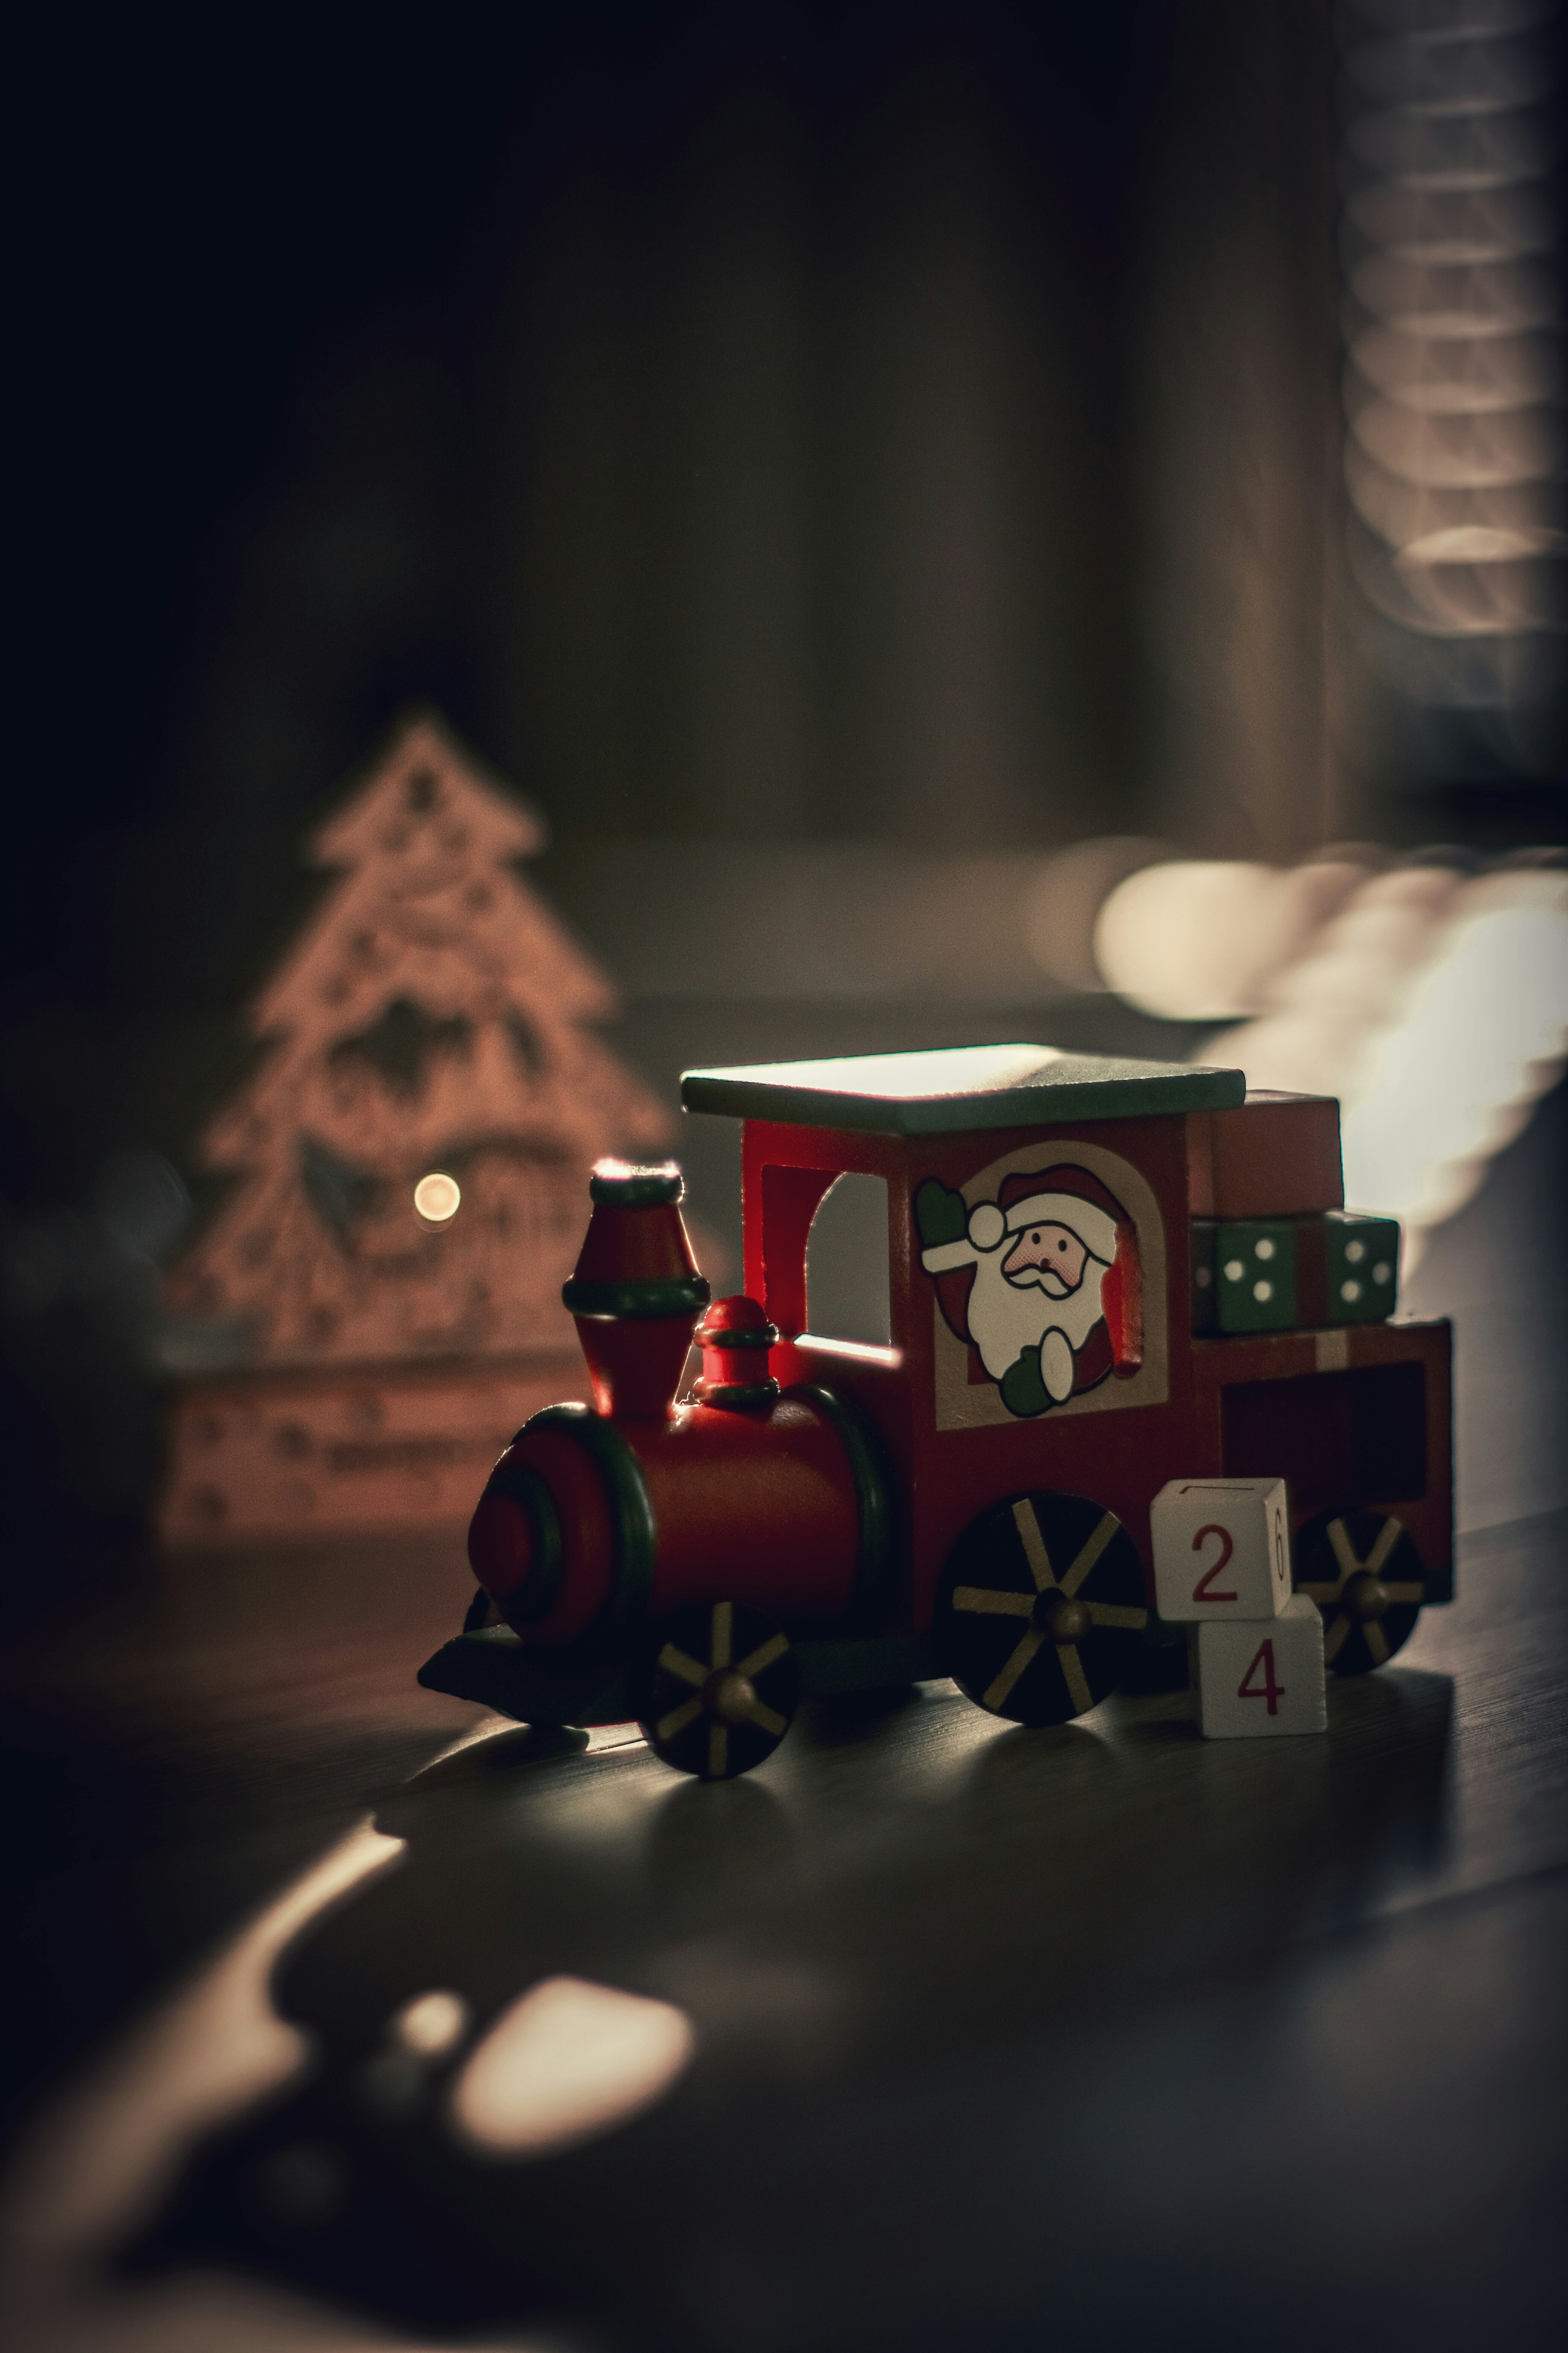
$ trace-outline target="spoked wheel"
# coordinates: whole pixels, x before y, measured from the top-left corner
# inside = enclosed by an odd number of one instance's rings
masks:
[[[636,1694],[637,1721],[649,1746],[664,1763],[705,1780],[731,1779],[760,1764],[777,1747],[793,1719],[799,1698],[800,1663],[784,1633],[760,1613],[727,1600],[687,1608],[657,1622],[651,1633]]]
[[[1297,1539],[1295,1588],[1315,1600],[1324,1620],[1324,1663],[1342,1676],[1364,1673],[1384,1664],[1403,1646],[1416,1624],[1425,1590],[1424,1566],[1414,1538],[1397,1517],[1369,1510],[1327,1511],[1307,1525]]]
[[[1122,1681],[1136,1658],[1148,1615],[1142,1567],[1136,1546],[1116,1515],[1087,1498],[1045,1490],[994,1504],[967,1526],[952,1550],[938,1589],[934,1626],[940,1654],[960,1689],[987,1711],[1032,1727],[1060,1723],[1091,1709]]]

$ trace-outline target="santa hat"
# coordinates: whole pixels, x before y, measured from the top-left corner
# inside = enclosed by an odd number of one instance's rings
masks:
[[[1109,1264],[1115,1258],[1118,1226],[1126,1215],[1109,1190],[1087,1171],[1074,1166],[1059,1165],[1039,1172],[1009,1174],[1003,1181],[996,1197],[1005,1232],[1016,1233],[1036,1224],[1058,1222],[1075,1233],[1096,1258]]]

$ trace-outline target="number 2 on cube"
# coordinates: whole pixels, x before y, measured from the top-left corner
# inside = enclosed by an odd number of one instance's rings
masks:
[[[1269,1638],[1264,1640],[1248,1666],[1237,1691],[1237,1697],[1266,1699],[1269,1715],[1278,1714],[1278,1701],[1285,1695],[1285,1688],[1276,1683],[1273,1641]],[[1260,1683],[1254,1681],[1261,1668],[1264,1679]]]
[[[1199,1529],[1193,1539],[1193,1550],[1201,1553],[1206,1538],[1216,1535],[1220,1540],[1221,1548],[1217,1557],[1207,1567],[1193,1589],[1194,1602],[1223,1603],[1236,1600],[1238,1597],[1235,1590],[1218,1591],[1213,1589],[1213,1582],[1232,1558],[1234,1545],[1230,1533],[1221,1525],[1210,1523]]]

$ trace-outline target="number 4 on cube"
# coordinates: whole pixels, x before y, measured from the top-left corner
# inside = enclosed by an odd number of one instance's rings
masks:
[[[1199,1624],[1191,1639],[1200,1725],[1205,1737],[1272,1736],[1322,1732],[1326,1727],[1322,1620],[1315,1604],[1304,1594],[1297,1594],[1279,1617],[1268,1621]]]
[[[1280,1479],[1197,1479],[1170,1482],[1157,1493],[1150,1509],[1158,1612],[1168,1622],[1205,1623],[1275,1618],[1287,1606],[1292,1590],[1286,1483]]]

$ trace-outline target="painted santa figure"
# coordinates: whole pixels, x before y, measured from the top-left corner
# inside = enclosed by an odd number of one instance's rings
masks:
[[[1123,1207],[1100,1180],[1081,1167],[1063,1163],[1037,1172],[1010,1172],[994,1197],[968,1208],[962,1196],[931,1179],[918,1188],[915,1204],[925,1271],[933,1277],[944,1318],[958,1337],[971,1345],[1010,1412],[1021,1418],[1037,1415],[1113,1376],[1135,1372],[1139,1357],[1138,1305],[1141,1290],[1134,1229]]]

